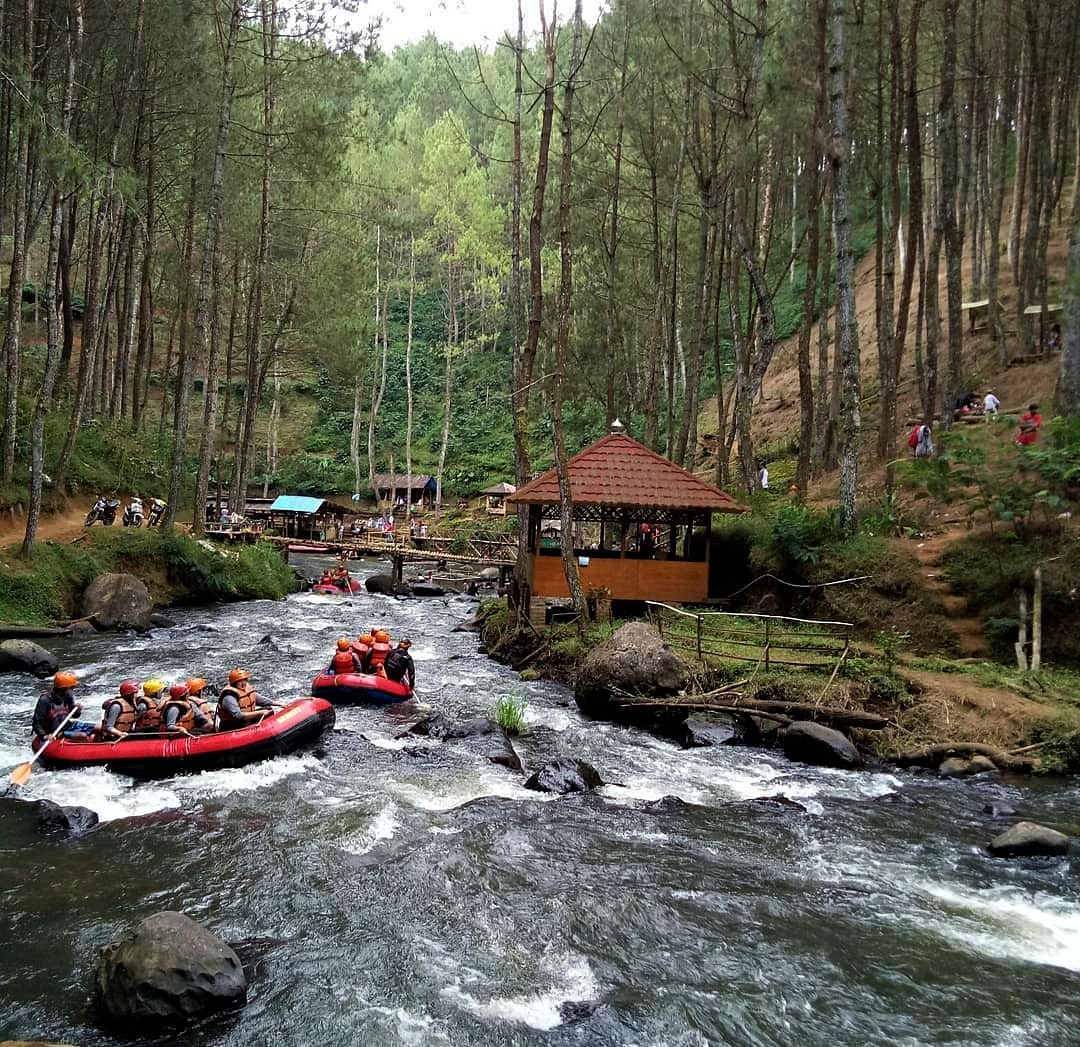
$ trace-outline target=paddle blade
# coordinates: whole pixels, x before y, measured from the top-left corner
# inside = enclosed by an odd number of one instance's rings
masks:
[[[12,786],[21,786],[26,784],[32,773],[32,763],[24,763],[15,768],[9,775],[9,781]]]

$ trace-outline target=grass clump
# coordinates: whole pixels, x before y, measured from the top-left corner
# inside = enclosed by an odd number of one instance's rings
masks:
[[[526,700],[508,695],[503,695],[496,702],[493,712],[496,723],[510,735],[519,735],[524,725],[524,715],[526,707]]]

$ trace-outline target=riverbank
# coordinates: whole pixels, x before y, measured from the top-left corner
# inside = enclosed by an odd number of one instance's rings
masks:
[[[156,607],[256,599],[280,599],[297,588],[292,572],[280,555],[266,546],[225,548],[178,533],[165,534],[156,529],[90,528],[71,542],[40,542],[31,563],[20,559],[18,544],[0,550],[0,624],[16,626],[49,626],[79,617],[81,596],[94,577],[110,572],[126,572],[139,578],[146,586]]]
[[[1080,773],[1080,710],[1074,702],[1080,680],[1069,670],[1047,670],[1038,674],[1020,674],[992,661],[891,658],[862,643],[835,675],[803,669],[759,671],[751,665],[714,658],[703,660],[678,652],[690,669],[696,694],[724,685],[735,687],[743,699],[819,706],[834,711],[856,710],[885,718],[889,725],[883,730],[852,730],[851,737],[865,754],[883,763],[926,751],[926,763],[935,766],[947,757],[949,746],[962,756],[977,753],[980,746],[1012,758],[1000,762],[1046,774]],[[475,619],[488,655],[516,669],[524,679],[553,679],[573,688],[579,668],[592,647],[611,636],[612,625],[591,623],[582,631],[567,625],[516,629],[503,599],[483,602]]]

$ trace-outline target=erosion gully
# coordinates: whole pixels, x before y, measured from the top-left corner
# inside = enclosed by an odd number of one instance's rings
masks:
[[[336,729],[313,751],[249,767],[142,784],[103,771],[35,772],[24,795],[91,807],[104,823],[84,839],[54,843],[0,820],[0,1038],[48,1038],[86,1046],[115,1042],[95,1025],[88,990],[96,951],[133,922],[162,909],[183,909],[230,941],[259,939],[249,1003],[239,1014],[187,1031],[177,1042],[202,1045],[563,1045],[853,1047],[896,1045],[1074,1045],[1080,1043],[1080,898],[1072,859],[1014,862],[989,859],[980,848],[1005,822],[986,809],[1002,806],[1080,836],[1080,790],[1072,780],[964,783],[908,774],[834,772],[789,764],[777,753],[734,748],[683,750],[642,733],[580,719],[567,689],[527,682],[477,652],[476,636],[452,631],[474,608],[462,598],[402,601],[366,595],[346,599],[300,594],[286,600],[177,611],[177,626],[151,635],[72,638],[53,645],[65,665],[78,666],[94,706],[125,676],[176,678],[196,673],[219,681],[233,665],[247,665],[260,688],[280,699],[303,695],[338,637],[377,624],[413,638],[421,694],[452,717],[486,714],[501,693],[524,696],[538,737],[594,764],[610,785],[587,797],[553,799],[521,788],[521,777],[447,746],[419,755],[395,737],[403,722],[381,709],[340,708]],[[0,767],[25,760],[31,713],[40,682],[0,675]],[[805,813],[752,801],[780,794],[801,803]],[[533,741],[518,746],[527,762]]]

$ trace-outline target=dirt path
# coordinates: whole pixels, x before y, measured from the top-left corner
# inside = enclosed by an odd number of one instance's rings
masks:
[[[85,519],[94,499],[78,498],[68,502],[65,510],[59,513],[43,514],[39,522],[37,536],[39,540],[68,541],[79,536],[84,530]],[[26,522],[26,515],[10,511],[0,512],[0,547],[7,546],[21,541],[25,532]]]
[[[919,563],[926,589],[938,598],[947,611],[949,624],[956,637],[962,657],[978,657],[987,655],[988,651],[982,622],[979,618],[971,615],[965,598],[953,592],[941,573],[941,557],[949,546],[969,533],[965,530],[953,528],[922,540],[915,545],[914,554]]]

